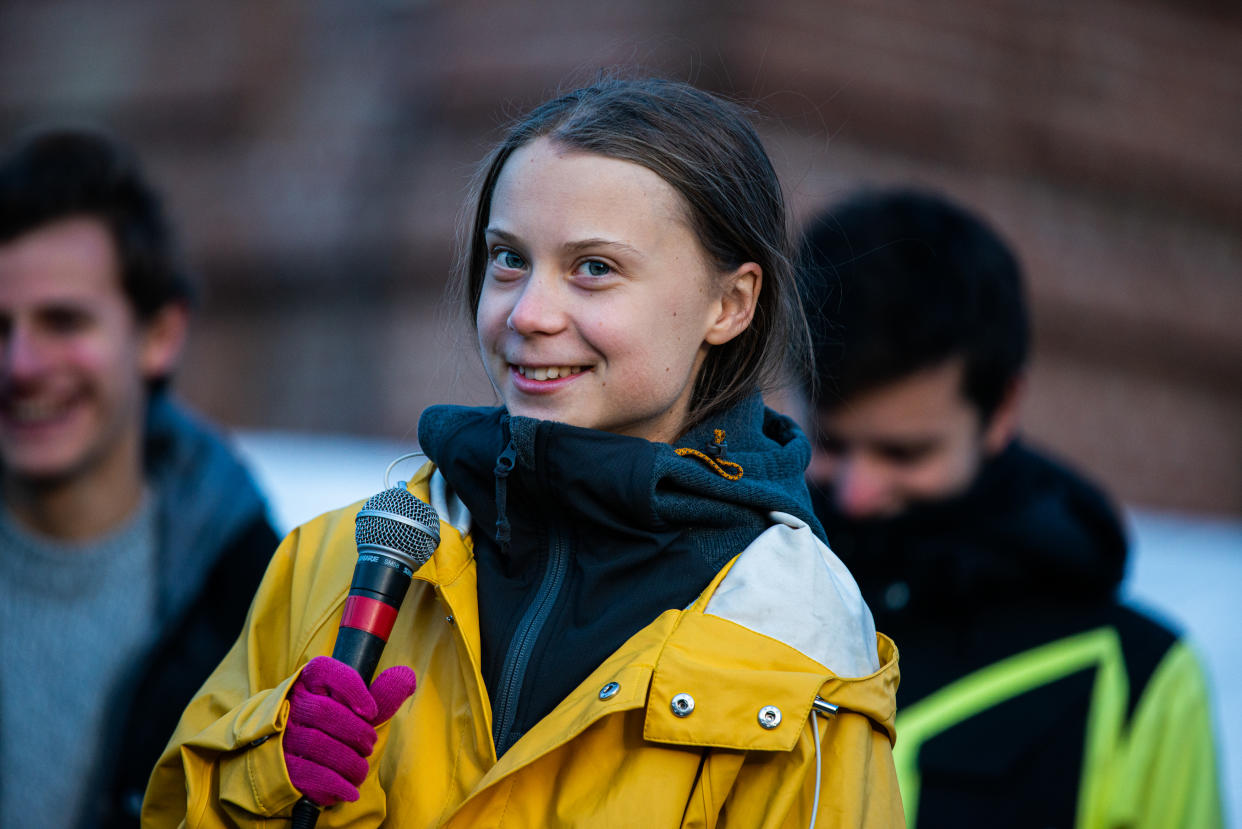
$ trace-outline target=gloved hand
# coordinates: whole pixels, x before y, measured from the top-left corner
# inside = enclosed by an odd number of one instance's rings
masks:
[[[407,666],[394,666],[382,672],[368,688],[357,671],[340,661],[326,656],[318,656],[306,665],[289,692],[290,711],[283,737],[283,750],[290,781],[306,797],[320,806],[359,799],[358,788],[368,773],[368,759],[376,741],[375,726],[390,718],[416,688],[414,671]]]

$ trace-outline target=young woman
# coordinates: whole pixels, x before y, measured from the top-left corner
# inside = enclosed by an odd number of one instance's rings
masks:
[[[441,514],[441,543],[409,588],[380,667],[369,691],[354,672],[329,658],[356,557],[352,506],[294,530],[276,553],[240,640],[187,711],[149,786],[143,825],[259,825],[287,813],[303,793],[325,806],[319,826],[481,827],[608,826],[895,826],[904,823],[891,759],[897,650],[875,628],[850,576],[823,543],[802,478],[810,446],[791,420],[764,408],[758,388],[805,339],[787,252],[785,208],[776,176],[753,129],[735,106],[683,84],[650,80],[603,82],[544,103],[513,128],[480,171],[462,278],[485,366],[503,404],[497,408],[432,407],[421,418],[418,438],[430,461],[407,486]]]

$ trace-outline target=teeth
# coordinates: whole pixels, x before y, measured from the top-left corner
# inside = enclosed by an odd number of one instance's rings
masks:
[[[567,377],[582,371],[582,367],[569,366],[535,367],[519,366],[517,371],[524,377],[538,381],[551,380]]]
[[[11,417],[17,421],[27,422],[45,420],[57,414],[57,407],[53,404],[46,402],[25,401],[11,404],[9,410]]]

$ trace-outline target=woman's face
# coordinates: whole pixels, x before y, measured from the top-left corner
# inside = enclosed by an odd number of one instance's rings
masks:
[[[717,274],[687,225],[681,197],[654,172],[631,162],[564,148],[543,137],[516,150],[503,166],[493,193],[486,236],[489,253],[477,315],[481,351],[489,377],[510,413],[666,442],[678,437],[686,420],[695,377],[710,345],[726,341],[739,332],[728,279]]]

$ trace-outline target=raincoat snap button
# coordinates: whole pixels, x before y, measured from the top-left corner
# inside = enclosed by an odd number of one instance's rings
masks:
[[[678,717],[683,718],[690,715],[694,711],[695,703],[693,697],[688,694],[683,693],[679,693],[672,698],[670,706],[673,714]]]
[[[614,696],[618,693],[620,687],[619,683],[612,681],[602,687],[598,695],[600,700],[606,700]]]
[[[781,711],[775,706],[770,705],[762,707],[758,714],[758,722],[764,728],[770,730],[776,728],[780,724],[782,717]]]

